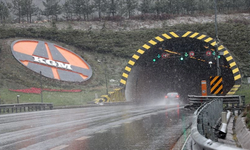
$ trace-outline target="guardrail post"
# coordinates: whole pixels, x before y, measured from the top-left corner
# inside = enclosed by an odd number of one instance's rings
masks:
[[[215,125],[214,120],[216,119],[214,111],[215,113],[216,111],[215,112],[216,105],[214,104],[213,103],[209,109],[210,117],[209,117],[211,124],[210,130],[211,129],[212,130],[211,135],[211,140],[215,141],[215,132],[214,127]]]
[[[18,104],[14,103],[16,104],[6,104],[0,105],[0,113],[15,113],[22,112],[22,108],[24,112],[29,111],[39,111],[48,109],[52,110],[53,108],[53,104],[36,103],[30,103],[22,104]]]
[[[202,126],[203,126],[204,135],[205,137],[209,137],[209,132],[208,125],[209,125],[207,117],[208,117],[207,113],[209,113],[205,110],[202,116],[203,122]]]
[[[197,120],[197,124],[199,133],[203,135],[204,135],[203,125],[202,127],[203,124],[203,121],[202,116],[203,115],[199,114]]]
[[[238,110],[238,117],[240,114],[239,103],[235,104],[238,106],[236,106]]]
[[[235,107],[233,103],[232,106],[233,115],[235,115]]]
[[[243,106],[245,106],[245,95],[243,96],[241,96]]]

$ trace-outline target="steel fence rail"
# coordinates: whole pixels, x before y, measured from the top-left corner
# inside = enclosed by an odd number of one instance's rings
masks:
[[[232,147],[228,145],[227,145],[217,142],[217,139],[215,135],[215,130],[216,130],[215,126],[217,121],[220,117],[221,113],[223,110],[223,103],[221,99],[217,99],[207,103],[205,103],[202,105],[195,111],[194,116],[192,121],[191,134],[191,146],[193,150],[243,150],[240,148]]]
[[[234,115],[236,110],[238,111],[238,116],[245,107],[245,96],[236,95],[226,96],[202,96],[192,95],[188,95],[189,105],[188,107],[196,107],[196,108],[200,106],[204,103],[206,103],[210,102],[215,99],[221,99],[223,102],[224,106],[224,110],[230,110]]]
[[[209,102],[215,99],[215,98],[219,98],[222,99],[224,104],[230,103],[231,104],[233,103],[241,105],[245,105],[245,97],[243,96],[238,95],[226,96],[202,96],[192,95],[188,95],[189,102],[194,104],[195,103],[202,103]]]
[[[48,109],[52,110],[53,108],[53,104],[49,103],[19,103],[17,104],[4,104],[0,105],[0,114],[3,113],[14,113],[30,111],[46,110]]]

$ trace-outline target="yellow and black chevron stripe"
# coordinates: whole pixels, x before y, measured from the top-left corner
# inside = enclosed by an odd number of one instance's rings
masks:
[[[166,34],[168,33],[161,34],[163,35],[158,36],[153,39],[149,41],[145,44],[139,49],[137,51],[132,57],[129,61],[125,68],[120,81],[121,86],[125,86],[130,72],[131,72],[132,68],[135,64],[136,62],[140,57],[142,55],[153,46],[154,46],[159,43],[169,39],[175,38],[179,38],[179,34],[178,36],[175,32],[169,32],[171,33]]]
[[[218,95],[222,95],[223,93],[223,80],[222,76],[210,76],[210,93],[213,94]]]
[[[177,32],[173,32],[165,33],[156,37],[153,39],[152,39],[145,44],[139,49],[137,51],[132,57],[129,61],[124,70],[120,81],[121,86],[126,86],[127,81],[129,74],[131,71],[136,62],[145,52],[145,51],[149,50],[158,44],[167,40],[173,39],[176,38],[190,38],[200,40],[209,44],[215,47],[216,45],[216,40],[204,34],[196,32],[188,31],[182,32],[184,31],[179,31]],[[229,64],[231,69],[234,76],[235,84],[231,90],[226,94],[230,95],[233,94],[237,91],[241,84],[241,75],[239,69],[236,64],[232,56],[227,49],[227,48],[222,45],[223,44],[218,43],[217,45],[218,47],[218,51],[223,53],[224,57],[225,57]]]
[[[97,104],[101,102],[120,102],[125,101],[125,87],[120,87],[122,88],[118,88],[114,89],[114,91],[108,93],[108,95],[102,95],[100,98],[94,99],[94,102]]]

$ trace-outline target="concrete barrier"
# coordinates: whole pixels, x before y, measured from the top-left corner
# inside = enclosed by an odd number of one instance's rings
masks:
[[[242,147],[246,149],[250,149],[250,132],[248,128],[246,126],[245,121],[245,117],[242,117],[242,113],[240,116],[239,115],[236,121],[236,123],[235,127],[236,126],[235,130],[238,140]]]

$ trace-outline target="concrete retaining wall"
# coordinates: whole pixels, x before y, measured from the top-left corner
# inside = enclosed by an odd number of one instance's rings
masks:
[[[243,116],[242,115],[238,116],[238,117],[236,121],[235,130],[238,140],[242,147],[242,148],[246,149],[250,149],[250,132],[248,128],[246,126],[245,121],[245,117],[241,117]]]

